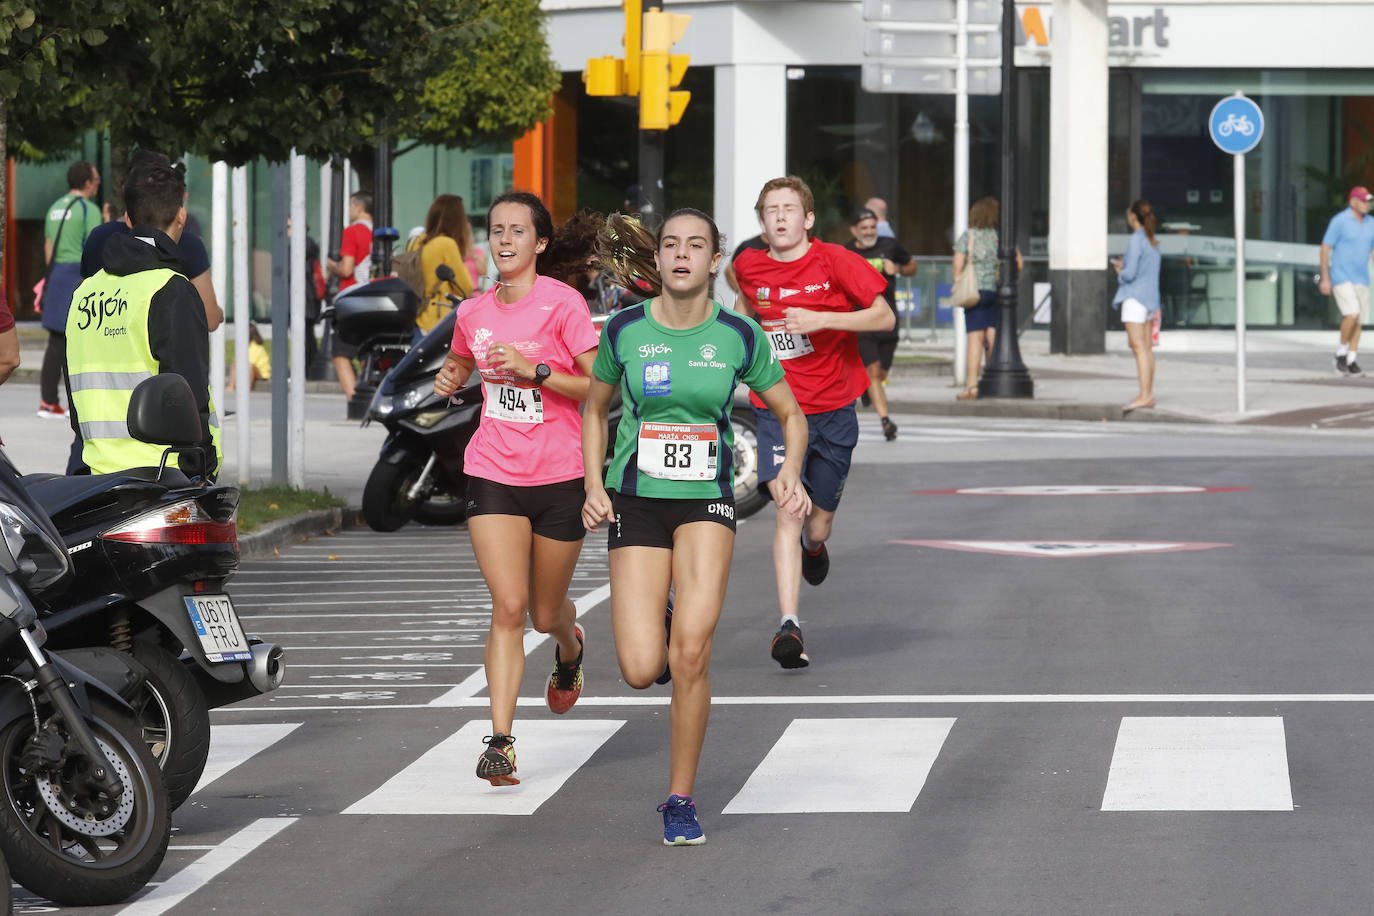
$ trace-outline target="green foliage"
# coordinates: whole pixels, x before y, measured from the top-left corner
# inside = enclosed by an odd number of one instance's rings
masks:
[[[124,21],[128,9],[124,0],[111,0],[92,7],[47,2],[36,8],[27,0],[0,0],[0,98],[5,104],[8,126],[8,145],[25,158],[39,158],[43,150],[64,151],[76,145],[88,125],[84,107],[91,94],[81,83],[80,62],[92,51],[108,43],[109,31]]]
[[[468,47],[449,49],[445,68],[428,79],[423,94],[423,110],[402,125],[402,135],[422,143],[459,147],[512,141],[548,117],[550,100],[561,84],[561,75],[551,61],[544,31],[545,16],[537,0],[473,0],[475,41]]]

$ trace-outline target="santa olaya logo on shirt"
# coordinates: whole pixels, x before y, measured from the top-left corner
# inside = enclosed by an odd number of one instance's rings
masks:
[[[700,348],[700,354],[703,359],[707,360],[714,359],[716,352],[716,347],[711,344],[703,344]]]

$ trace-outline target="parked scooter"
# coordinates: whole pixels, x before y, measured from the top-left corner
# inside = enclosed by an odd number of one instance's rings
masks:
[[[192,794],[207,761],[210,739],[209,710],[276,689],[285,674],[281,647],[246,636],[224,585],[240,562],[236,525],[238,489],[190,479],[166,463],[170,453],[198,448],[201,430],[190,387],[178,376],[157,376],[137,386],[128,410],[130,433],[141,441],[170,446],[159,468],[135,469],[117,474],[64,477],[33,475],[23,478],[23,487],[51,518],[72,558],[77,580],[43,617],[51,646],[111,684],[131,667],[136,676],[123,693],[136,712],[142,733],[160,765],[173,809]],[[111,647],[116,653],[80,651],[83,647]]]
[[[0,451],[0,849],[16,881],[33,892],[65,905],[105,905],[123,901],[146,885],[162,862],[170,836],[170,807],[158,767],[132,719],[132,711],[113,689],[43,648],[45,636],[37,611],[72,579],[72,565],[56,528],[20,485],[18,472]]]
[[[467,479],[464,469],[464,450],[479,426],[483,407],[481,383],[476,375],[449,400],[434,394],[434,381],[450,350],[459,298],[448,296],[456,308],[406,353],[380,382],[363,425],[375,420],[387,428],[388,436],[366,484],[362,502],[363,519],[374,531],[394,531],[413,519],[424,524],[449,525],[464,521]],[[739,519],[756,513],[765,503],[757,492],[758,454],[755,414],[745,401],[737,401],[730,417],[735,437],[734,455],[736,514]],[[621,402],[617,391],[609,415],[608,460],[621,414]],[[453,280],[452,270],[443,264],[435,271],[440,280]],[[380,327],[382,320],[378,316],[357,316],[356,320]],[[599,330],[609,316],[602,314],[592,316]]]

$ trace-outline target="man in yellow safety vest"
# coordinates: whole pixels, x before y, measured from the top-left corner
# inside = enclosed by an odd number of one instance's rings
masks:
[[[188,277],[178,244],[186,219],[183,173],[176,167],[153,163],[133,169],[125,183],[126,207],[133,231],[109,238],[104,248],[104,269],[83,282],[74,295],[67,322],[67,372],[72,422],[83,440],[82,460],[96,475],[159,465],[164,447],[131,439],[126,423],[131,394],[138,383],[157,374],[177,374],[185,377],[195,395],[201,418],[204,468],[194,454],[181,454],[179,464],[185,474],[213,476],[221,466],[220,427],[210,395],[208,324],[200,297]]]

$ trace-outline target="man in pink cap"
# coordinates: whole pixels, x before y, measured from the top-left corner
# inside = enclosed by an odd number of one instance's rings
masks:
[[[1341,314],[1340,341],[1335,357],[1335,367],[1338,374],[1356,376],[1364,374],[1357,363],[1357,348],[1362,326],[1368,322],[1370,313],[1369,262],[1374,249],[1374,220],[1368,217],[1374,197],[1364,186],[1357,186],[1348,193],[1349,207],[1332,217],[1322,240],[1320,260],[1320,290],[1323,295],[1332,295]]]

